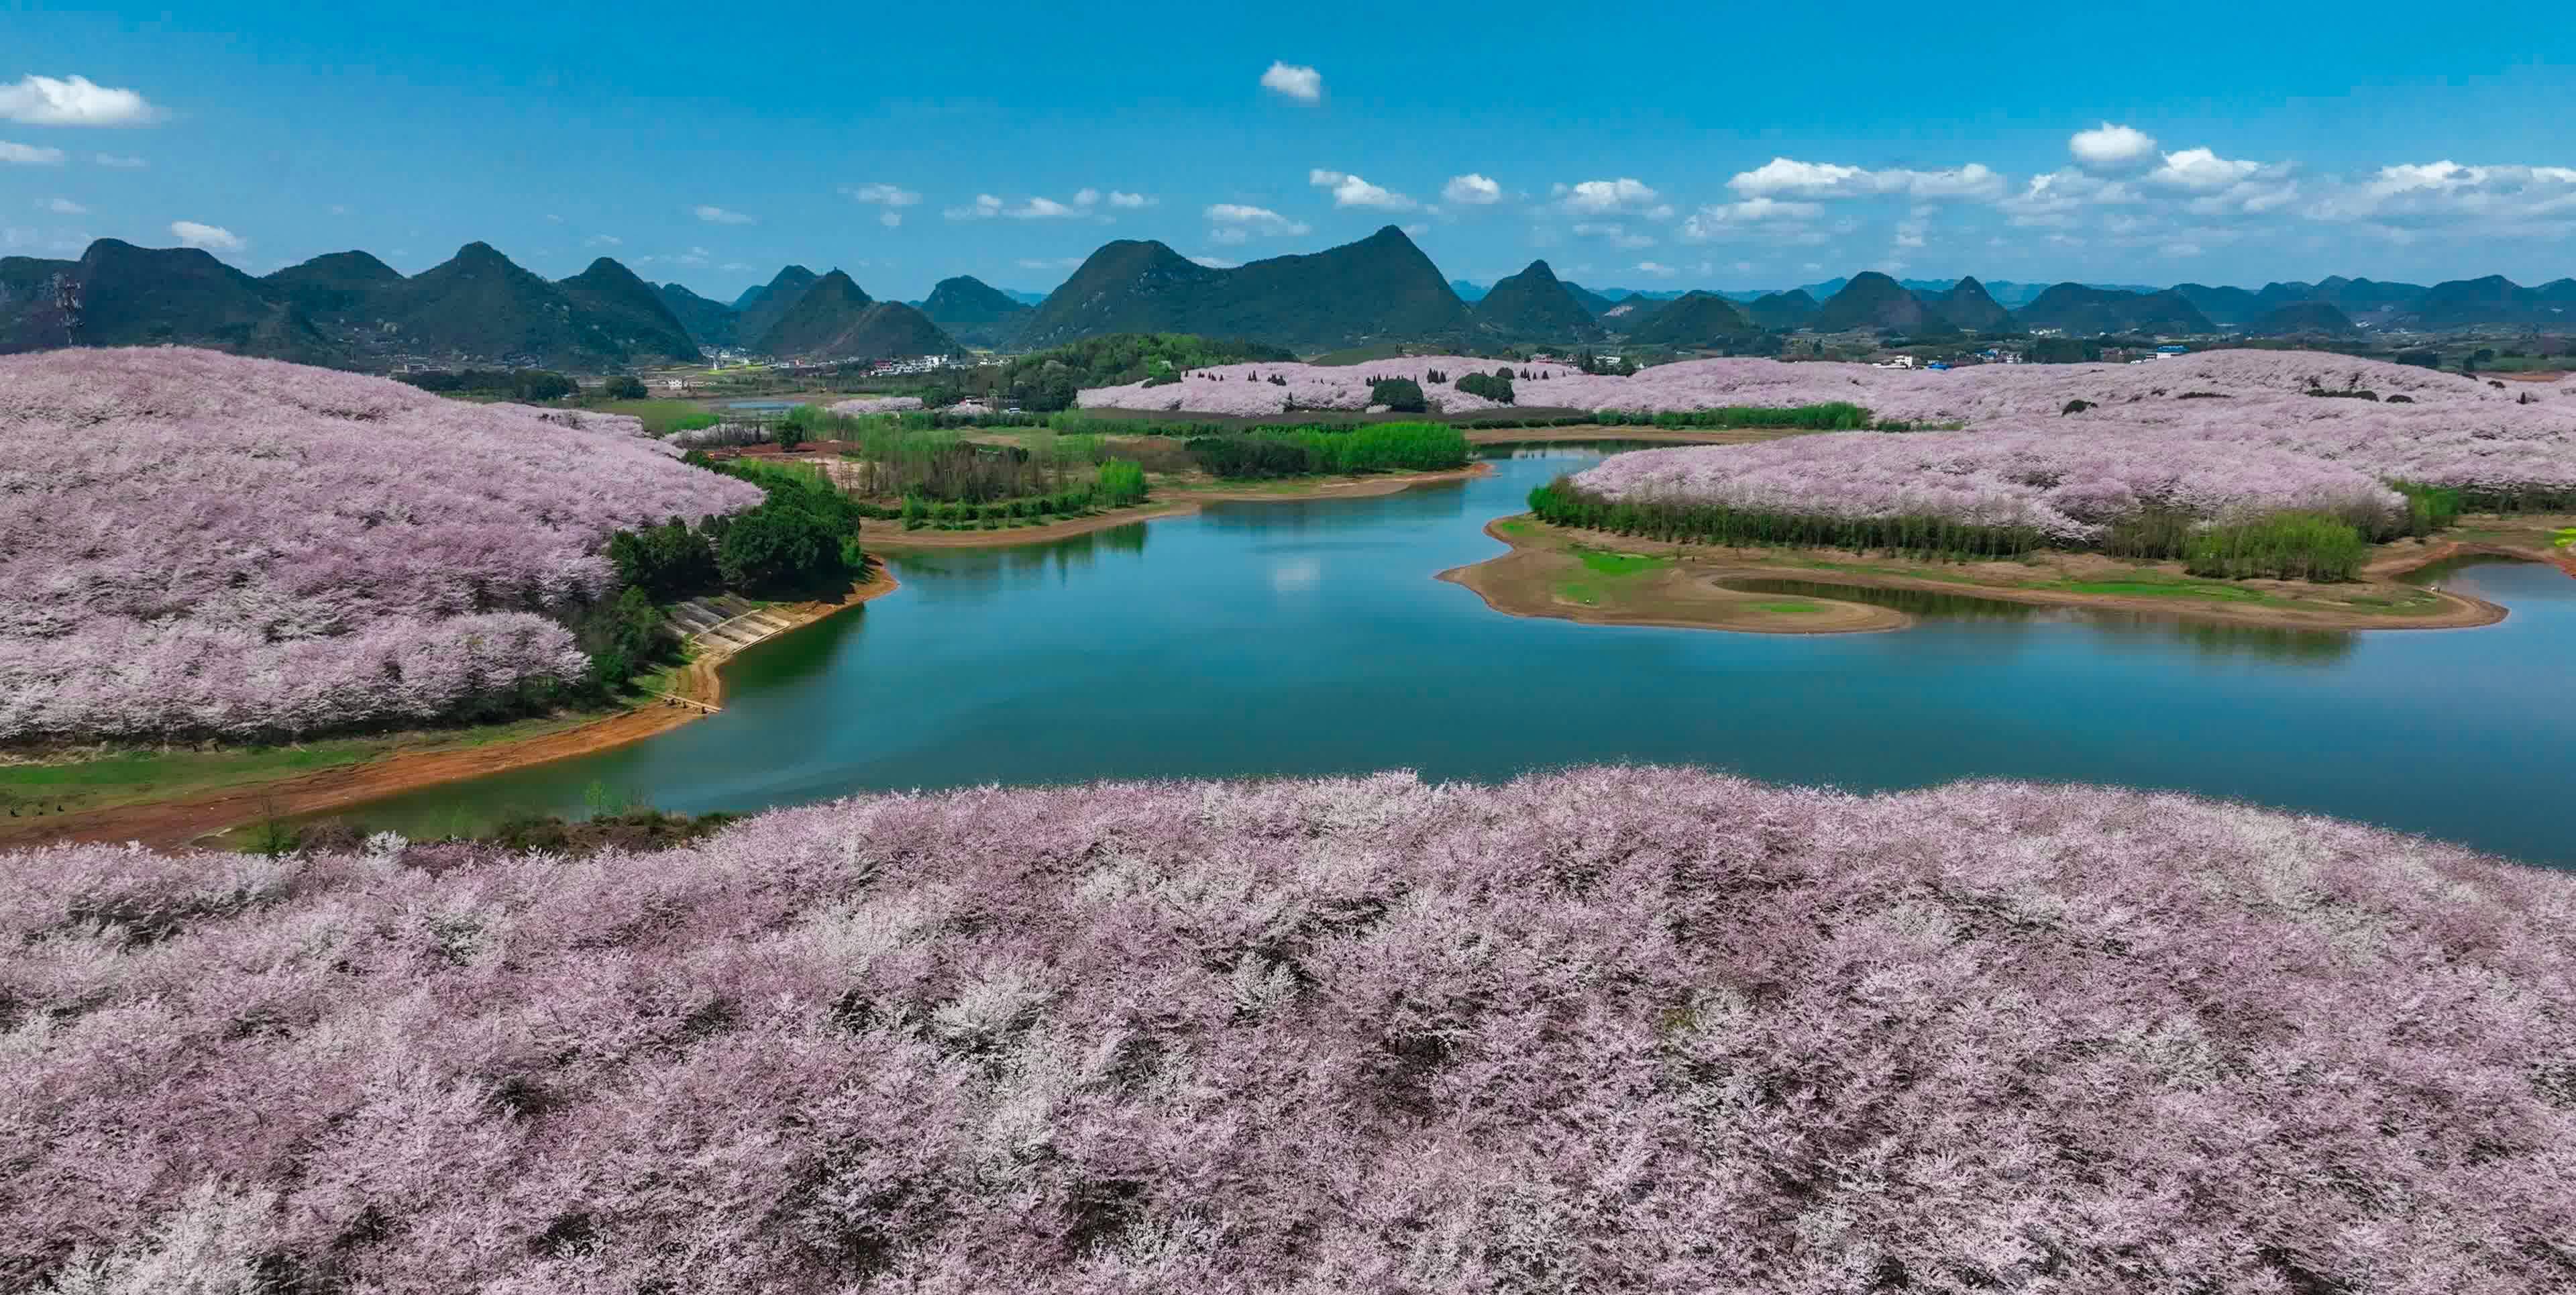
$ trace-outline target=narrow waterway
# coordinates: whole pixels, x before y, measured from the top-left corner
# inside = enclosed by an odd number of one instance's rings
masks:
[[[1049,544],[896,558],[901,592],[745,653],[729,666],[724,713],[620,750],[428,790],[350,812],[352,820],[418,835],[470,830],[502,818],[632,801],[680,811],[749,810],[866,790],[1101,779],[1311,774],[1411,767],[1432,778],[1500,779],[1531,768],[1604,761],[1691,762],[1769,780],[1872,790],[1994,776],[2174,788],[2378,823],[2537,861],[2576,866],[2576,832],[2565,809],[2576,766],[2576,583],[2545,565],[2461,564],[2438,579],[2513,609],[2505,624],[2480,629],[2349,634],[2208,626],[2158,617],[2052,610],[1948,596],[1805,589],[1821,596],[1894,600],[1924,620],[1901,633],[1799,638],[1589,625],[1503,616],[1433,574],[1501,551],[1480,529],[1548,477],[1597,457],[1597,450],[1506,451],[1491,477],[1371,499],[1236,504]]]

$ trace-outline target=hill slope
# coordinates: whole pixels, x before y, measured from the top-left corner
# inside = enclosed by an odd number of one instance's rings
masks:
[[[1946,331],[1949,327],[1920,297],[1883,273],[1871,271],[1854,276],[1821,304],[1807,326],[1818,332],[1895,330],[1910,333]]]
[[[605,257],[596,260],[582,272],[555,285],[569,298],[577,317],[624,352],[630,363],[662,360],[687,361],[699,358],[698,343],[668,307],[658,289],[640,279],[620,263]]]
[[[818,280],[819,276],[802,265],[788,265],[779,272],[770,283],[747,291],[735,307],[739,313],[737,328],[742,343],[757,349],[762,339]]]
[[[1500,280],[1491,286],[1471,310],[1478,326],[1504,338],[1544,341],[1594,341],[1604,334],[1593,314],[1559,281],[1546,261],[1537,259],[1521,272]]]
[[[145,249],[112,238],[94,241],[77,265],[82,299],[76,339],[84,346],[191,344],[244,355],[326,364],[341,359],[339,351],[316,330],[311,320],[258,281],[197,248]]]
[[[1033,308],[971,276],[957,276],[940,281],[921,305],[921,312],[938,328],[966,345],[993,348],[1009,344],[1026,324]]]
[[[739,313],[730,305],[699,296],[678,282],[662,284],[658,290],[665,306],[694,342],[703,347],[727,348],[739,345]]]
[[[895,358],[956,353],[961,348],[921,311],[899,302],[875,302],[844,272],[835,268],[817,280],[755,345],[755,349],[771,355],[816,357],[838,360]]]
[[[1759,327],[1776,330],[1805,328],[1817,312],[1818,303],[1802,289],[1793,289],[1787,292],[1767,294],[1756,299],[1745,307],[1746,315]]]
[[[1689,347],[1717,347],[1738,343],[1760,331],[1737,305],[1713,293],[1693,291],[1630,323],[1625,330],[1628,342]]]
[[[1389,226],[1358,242],[1311,254],[1277,257],[1230,269],[1210,269],[1183,258],[1161,242],[1116,241],[1102,247],[1036,310],[1018,342],[1039,349],[1084,337],[1121,332],[1177,332],[1251,340],[1309,351],[1329,350],[1373,340],[1420,340],[1461,336],[1472,330],[1470,313],[1427,258],[1399,229]]]
[[[2352,336],[2359,332],[2347,314],[2322,299],[2287,304],[2271,310],[2249,324],[2246,331],[2256,336]]]
[[[2218,330],[2188,299],[2171,290],[2150,293],[2094,288],[2070,282],[2051,286],[2018,313],[2025,327],[2058,329],[2072,335],[2131,332],[2157,334],[2204,334]]]
[[[2011,316],[1974,277],[1964,277],[1946,289],[1931,295],[1917,294],[1931,312],[1941,320],[1961,329],[1982,332],[1998,330],[2010,326]]]
[[[269,290],[315,319],[362,311],[366,302],[404,280],[398,271],[362,250],[326,254],[272,273],[263,280]]]

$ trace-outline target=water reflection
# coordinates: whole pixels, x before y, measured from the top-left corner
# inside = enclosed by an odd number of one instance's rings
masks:
[[[1904,611],[1921,619],[1952,622],[1998,622],[2079,624],[2113,636],[2181,642],[2204,658],[2237,656],[2300,665],[2326,665],[2342,660],[2354,652],[2360,637],[2357,633],[2186,620],[2175,616],[2118,609],[2053,606],[1916,589],[1890,589],[1781,578],[1727,579],[1726,587],[1747,592],[1780,594],[1863,603]]]

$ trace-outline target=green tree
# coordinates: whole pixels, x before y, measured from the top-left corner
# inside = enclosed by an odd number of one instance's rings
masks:
[[[646,386],[641,379],[630,375],[618,375],[607,378],[603,385],[603,395],[608,399],[627,400],[644,399],[648,394]]]

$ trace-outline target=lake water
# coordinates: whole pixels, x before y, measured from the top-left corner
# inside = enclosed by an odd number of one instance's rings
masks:
[[[1927,619],[1905,632],[1812,638],[1597,626],[1503,616],[1433,573],[1501,552],[1480,530],[1555,472],[1580,468],[1597,451],[1515,451],[1491,477],[1371,499],[1235,504],[1049,544],[895,558],[899,593],[745,652],[729,666],[724,712],[620,750],[429,790],[351,812],[353,820],[422,835],[469,829],[518,812],[580,814],[597,788],[674,811],[747,810],[874,789],[1129,778],[1314,774],[1410,767],[1438,779],[1500,779],[1531,768],[1597,761],[1692,762],[1768,780],[1873,790],[1991,776],[2181,789],[2372,822],[2560,866],[2576,864],[2567,795],[2576,766],[2576,581],[2545,565],[2465,565],[2440,580],[2512,608],[2506,623],[2481,629],[2350,634],[2226,628],[2152,617],[2039,609],[1943,595],[1885,594]]]

